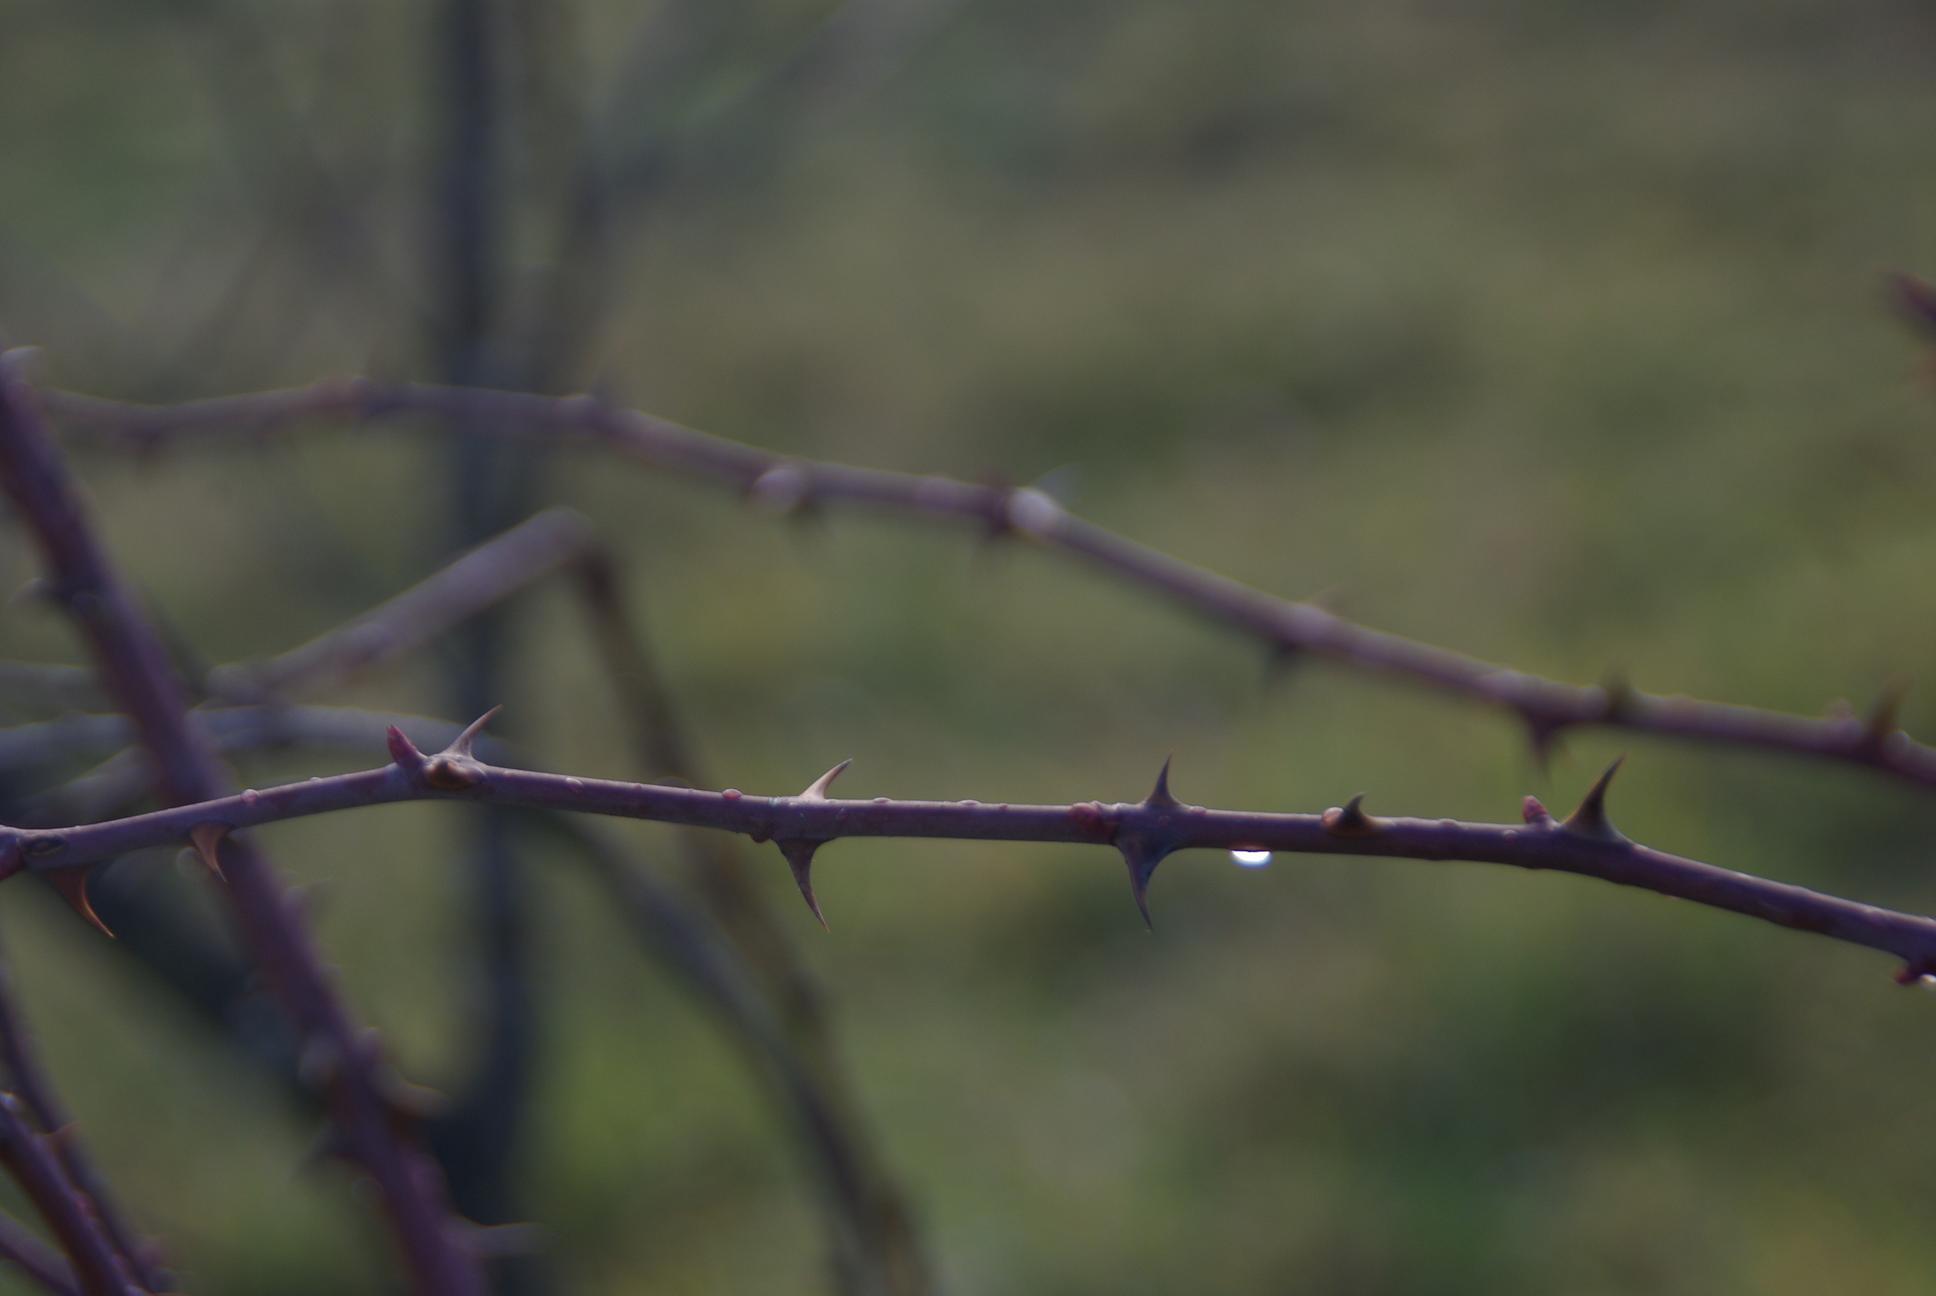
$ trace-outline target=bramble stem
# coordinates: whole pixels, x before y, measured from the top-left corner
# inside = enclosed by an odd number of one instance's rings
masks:
[[[742,833],[758,841],[814,845],[855,837],[1051,842],[1113,846],[1128,860],[1133,877],[1176,851],[1205,848],[1492,863],[1577,874],[1685,900],[1897,955],[1911,976],[1936,973],[1936,919],[1883,909],[1658,851],[1627,840],[1606,824],[1600,808],[1601,784],[1570,820],[1553,821],[1529,799],[1527,823],[1497,824],[1416,818],[1373,818],[1354,805],[1311,815],[1208,809],[1154,797],[1139,803],[1080,802],[1067,805],[982,804],[974,801],[834,800],[809,795],[772,797],[595,779],[490,765],[455,747],[427,757],[393,729],[391,764],[93,824],[50,830],[0,829],[0,875],[79,868],[141,849],[186,842],[195,827],[214,823],[235,831],[308,816],[411,801],[456,800],[639,819]]]

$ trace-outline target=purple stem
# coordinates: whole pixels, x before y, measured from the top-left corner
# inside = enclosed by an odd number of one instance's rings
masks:
[[[63,421],[146,449],[188,435],[268,435],[319,417],[374,420],[406,416],[462,417],[479,434],[582,444],[618,451],[657,469],[723,482],[770,506],[789,511],[840,505],[961,522],[987,533],[1021,537],[1293,653],[1302,653],[1471,699],[1515,715],[1541,754],[1567,729],[1603,728],[1794,755],[1866,768],[1936,791],[1936,748],[1902,734],[1887,701],[1866,719],[1852,715],[1821,718],[1628,689],[1563,683],[1355,623],[1315,605],[1280,599],[1157,551],[1071,514],[1041,491],[974,484],[942,478],[792,458],[695,431],[647,414],[616,409],[587,396],[556,398],[522,393],[340,378],[305,387],[148,407],[65,393],[48,393],[48,401]]]
[[[87,521],[80,498],[44,427],[16,358],[0,363],[0,485],[37,541],[54,591],[81,631],[105,690],[131,721],[152,762],[157,791],[173,805],[221,797],[224,775],[202,730],[190,723],[182,691],[158,642],[113,569]],[[400,1137],[373,1075],[378,1059],[350,1021],[278,878],[265,860],[244,843],[221,847],[227,890],[252,956],[297,1024],[329,1058],[327,1098],[348,1150],[373,1179],[418,1291],[431,1296],[472,1296],[483,1291],[482,1272],[449,1217],[438,1176],[424,1156]]]
[[[1601,805],[1605,779],[1570,819],[1557,823],[1529,799],[1523,824],[1466,823],[1448,819],[1371,818],[1354,804],[1315,815],[1204,809],[1173,802],[1163,786],[1142,802],[1015,805],[967,801],[833,800],[815,794],[769,797],[576,777],[488,765],[470,755],[466,737],[428,757],[392,730],[393,764],[92,824],[52,830],[0,829],[0,874],[79,868],[145,848],[186,843],[193,828],[212,823],[234,831],[306,816],[409,801],[456,800],[631,818],[732,831],[798,851],[849,836],[1107,844],[1123,854],[1138,894],[1158,862],[1175,851],[1203,848],[1486,862],[1582,875],[1682,899],[1899,956],[1909,977],[1936,973],[1936,918],[1895,912],[1683,858],[1631,842],[1606,825]]]
[[[133,1296],[145,1290],[133,1282],[91,1208],[91,1203],[67,1178],[60,1163],[47,1146],[48,1138],[34,1131],[24,1114],[20,1100],[11,1093],[0,1093],[0,1161],[36,1208],[72,1262],[82,1291],[89,1296]]]

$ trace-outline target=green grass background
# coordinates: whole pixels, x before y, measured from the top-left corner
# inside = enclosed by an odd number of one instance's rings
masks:
[[[570,376],[659,413],[781,450],[915,470],[1050,481],[1082,513],[1254,585],[1530,670],[1811,712],[1929,670],[1936,629],[1936,398],[1878,272],[1936,267],[1936,19],[1912,2],[1298,4],[970,0],[864,98],[808,123],[709,127],[707,114],[824,5],[740,5],[721,55],[620,126],[695,139],[691,170],[629,219],[612,280],[617,306]],[[1936,1000],[1894,989],[1878,956],[1588,882],[1469,866],[1283,858],[1255,873],[1203,854],[1165,865],[1144,934],[1113,856],[1054,847],[855,842],[824,851],[817,875],[834,934],[813,928],[774,855],[766,885],[831,996],[859,1086],[952,1292],[1924,1293],[1936,1268],[1936,1123],[1927,1119]],[[1315,811],[1361,789],[1389,812],[1508,819],[1527,790],[1567,803],[1613,753],[1630,752],[1613,807],[1628,833],[1664,848],[1917,911],[1936,907],[1936,799],[1829,769],[1601,735],[1572,740],[1547,776],[1501,716],[1312,665],[1272,683],[1258,647],[1037,553],[869,518],[793,527],[706,488],[581,456],[558,462],[542,495],[581,508],[620,551],[711,767],[741,788],[785,792],[850,755],[849,794],[1049,800],[1136,798],[1172,751],[1179,795],[1216,805]],[[430,267],[431,26],[414,5],[263,3],[261,64],[354,187],[394,278],[339,274],[300,202],[237,159],[288,145],[220,91],[236,7],[24,2],[0,51],[0,327],[67,386],[154,398],[296,381],[350,369],[428,372],[408,304]],[[567,1289],[603,1293],[817,1292],[827,1287],[812,1202],[776,1118],[709,1022],[644,960],[568,859],[537,859],[546,1045],[523,1181]],[[342,1176],[294,1171],[311,1132],[66,913],[9,887],[0,917],[26,1009],[108,1175],[202,1293],[386,1291],[390,1257],[361,1196]],[[338,622],[433,564],[444,470],[433,439],[393,431],[317,435],[286,449],[82,465],[106,534],[133,578],[211,660],[272,650]],[[319,933],[357,1006],[426,1083],[461,1075],[466,1018],[457,811],[403,807],[265,832],[291,874],[325,883]],[[572,609],[555,591],[518,603],[515,730],[551,764],[593,774],[635,772]],[[514,281],[541,270],[558,169],[541,126],[516,149]],[[602,88],[638,7],[594,2],[551,20],[573,75]],[[61,659],[73,646],[52,618],[17,605],[0,614],[0,651]],[[436,655],[349,692],[369,704],[435,709]],[[0,538],[0,576],[32,571],[17,533]],[[317,771],[325,758],[248,769],[252,781]],[[1910,731],[1936,727],[1928,692],[1910,694]]]

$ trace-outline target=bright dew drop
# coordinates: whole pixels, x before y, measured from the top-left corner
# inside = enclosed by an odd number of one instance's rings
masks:
[[[1267,866],[1272,861],[1272,852],[1265,850],[1232,849],[1231,854],[1232,861],[1240,867],[1255,869]]]

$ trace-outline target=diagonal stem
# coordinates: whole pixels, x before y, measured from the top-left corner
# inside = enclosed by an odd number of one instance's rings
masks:
[[[1320,607],[1270,596],[1080,518],[1037,489],[993,487],[944,478],[792,458],[696,431],[647,414],[616,409],[584,396],[562,398],[489,390],[334,379],[306,387],[208,399],[169,406],[139,406],[64,393],[50,393],[52,408],[76,431],[144,448],[182,439],[285,433],[318,418],[377,420],[470,412],[479,434],[594,447],[638,461],[651,468],[724,484],[778,509],[851,508],[969,526],[985,534],[1017,537],[1291,653],[1299,653],[1460,697],[1507,712],[1524,725],[1538,753],[1568,730],[1605,729],[1795,756],[1862,768],[1936,792],[1936,746],[1914,741],[1898,729],[1887,701],[1870,716],[1815,717],[1624,688],[1567,684],[1353,622]]]

